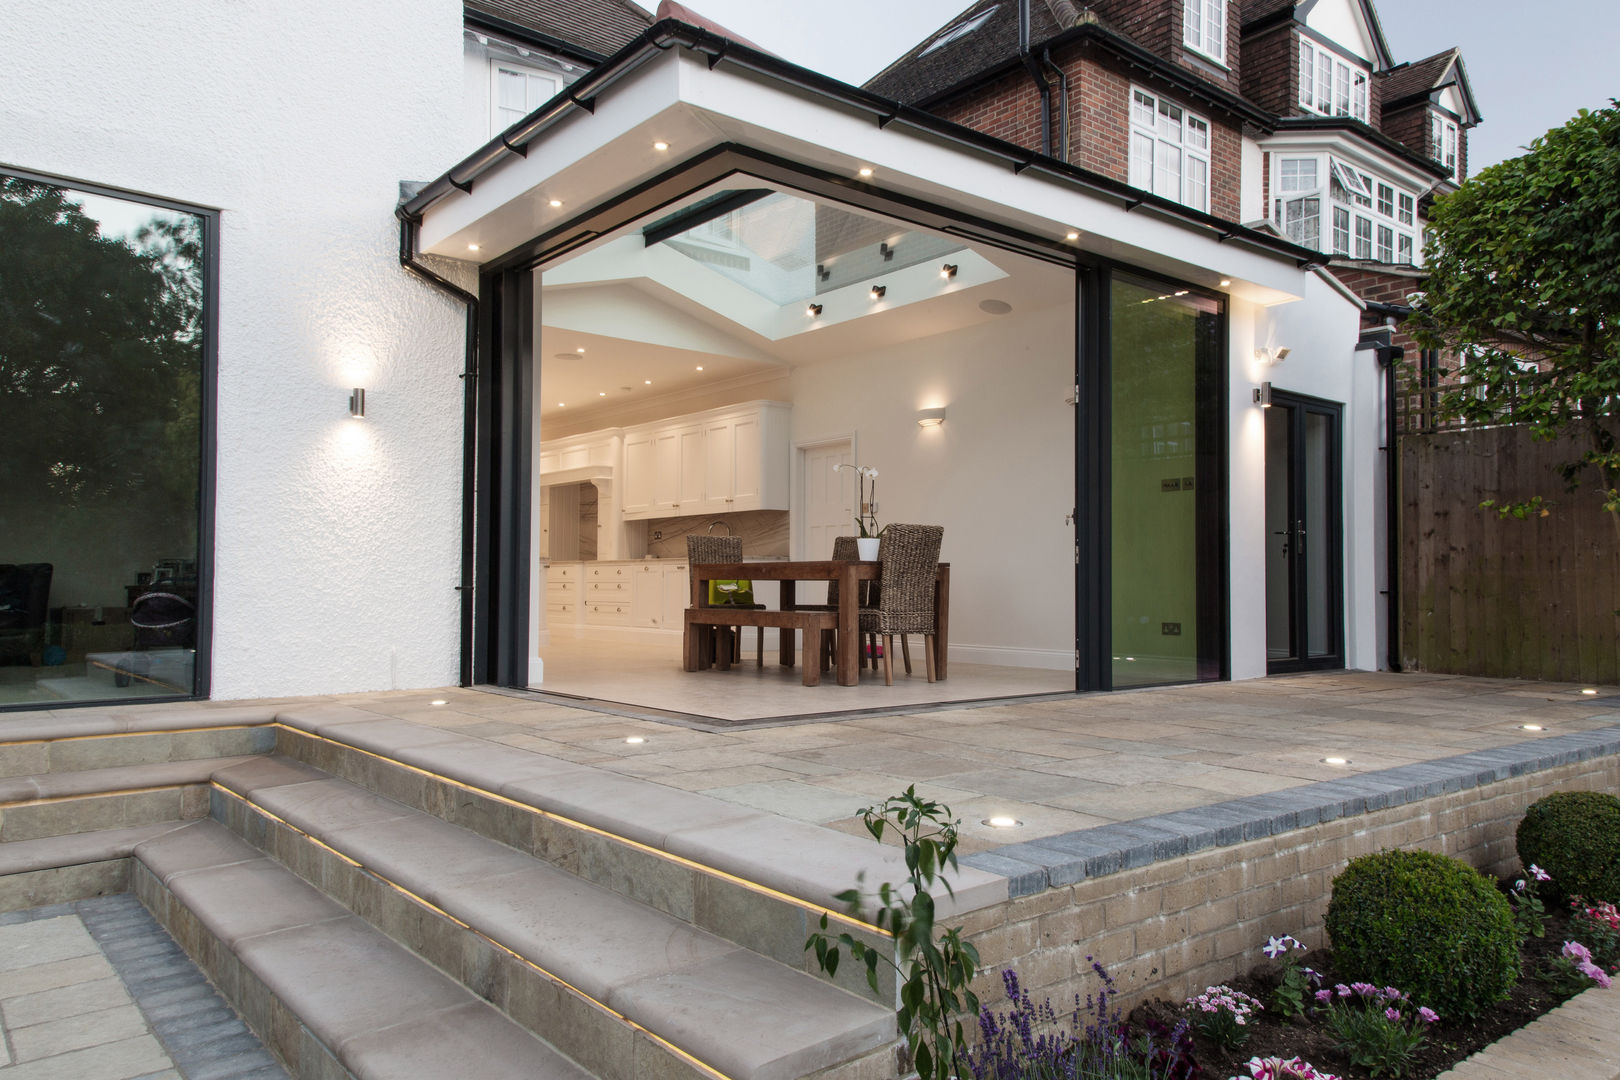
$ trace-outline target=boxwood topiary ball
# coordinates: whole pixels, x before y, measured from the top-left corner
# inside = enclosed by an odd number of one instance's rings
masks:
[[[1537,865],[1551,875],[1550,891],[1561,896],[1579,895],[1586,898],[1620,904],[1620,799],[1611,794],[1588,791],[1569,791],[1551,794],[1530,805],[1517,829],[1517,851],[1524,866]]]
[[[1325,923],[1334,951],[1335,970],[1343,980],[1394,986],[1411,995],[1413,1006],[1428,1006],[1447,1018],[1472,1016],[1507,997],[1519,974],[1519,958],[1511,907],[1492,881],[1459,860],[1423,851],[1385,851],[1353,859],[1334,881]]]

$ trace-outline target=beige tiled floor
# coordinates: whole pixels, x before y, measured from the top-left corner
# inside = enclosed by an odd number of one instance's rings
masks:
[[[706,730],[467,690],[345,697],[348,704],[455,730],[846,831],[859,832],[858,809],[915,783],[921,793],[945,801],[963,820],[966,851],[1404,764],[1570,732],[1620,724],[1620,689],[1589,697],[1568,685],[1411,674],[1333,673],[1039,701]],[[994,815],[1012,815],[1025,823],[1017,831],[992,830],[981,822]],[[1346,767],[1324,764],[1331,755],[1351,759]],[[1541,733],[1522,730],[1526,722],[1543,725]]]
[[[544,663],[543,691],[720,719],[739,720],[977,700],[1073,691],[1073,672],[952,662],[947,680],[931,684],[925,679],[921,638],[912,638],[913,676],[906,678],[899,654],[895,659],[895,685],[885,687],[881,669],[863,669],[859,686],[841,687],[829,672],[815,688],[802,686],[802,668],[781,666],[774,645],[767,644],[764,666],[757,666],[755,633],[746,633],[744,662],[727,670],[683,671],[680,635],[569,631],[553,631],[550,643],[538,649]]]

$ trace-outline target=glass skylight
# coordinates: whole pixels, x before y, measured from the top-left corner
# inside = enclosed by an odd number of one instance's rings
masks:
[[[913,231],[896,224],[767,189],[724,191],[642,230],[647,246],[662,245],[780,306],[802,303],[820,295],[960,251],[964,245],[948,237]]]

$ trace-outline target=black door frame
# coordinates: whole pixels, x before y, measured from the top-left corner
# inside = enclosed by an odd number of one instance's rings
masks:
[[[1332,436],[1328,450],[1328,490],[1323,493],[1328,521],[1325,556],[1328,575],[1328,626],[1333,639],[1330,651],[1318,657],[1309,656],[1308,641],[1309,602],[1306,581],[1309,561],[1322,547],[1316,538],[1307,537],[1304,557],[1300,558],[1298,536],[1290,537],[1289,575],[1290,657],[1267,659],[1267,675],[1343,668],[1345,664],[1344,541],[1343,404],[1294,392],[1272,389],[1272,407],[1293,410],[1289,430],[1291,450],[1287,455],[1289,518],[1298,523],[1307,513],[1310,486],[1303,465],[1306,416],[1312,413],[1331,417]],[[1269,612],[1266,636],[1269,651],[1270,632]],[[1270,570],[1268,557],[1266,571],[1269,590]]]

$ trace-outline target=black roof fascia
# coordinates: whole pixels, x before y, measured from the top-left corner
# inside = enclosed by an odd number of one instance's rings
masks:
[[[728,62],[870,113],[881,128],[898,122],[1010,164],[1015,175],[1032,170],[1120,201],[1125,211],[1143,209],[1210,231],[1221,241],[1235,240],[1294,260],[1301,265],[1321,265],[1322,253],[1192,208],[1114,179],[940,118],[932,113],[885,98],[678,20],[662,19],[600,65],[423,188],[395,211],[402,219],[419,220],[426,208],[454,191],[470,192],[477,178],[511,156],[526,157],[529,144],[559,120],[579,109],[594,113],[594,98],[659,54],[677,46],[706,54],[710,69]]]
[[[464,26],[486,32],[517,43],[533,46],[590,66],[600,65],[608,58],[604,55],[511,21],[468,7],[464,7]]]
[[[1288,117],[1277,119],[1275,126],[1277,132],[1322,130],[1327,131],[1344,131],[1358,136],[1378,147],[1400,158],[1407,163],[1441,179],[1451,179],[1451,171],[1441,164],[1413,150],[1361,121],[1346,117]]]
[[[1224,90],[1169,62],[1120,33],[1098,23],[1081,23],[1041,42],[1031,45],[1031,49],[1055,49],[1089,38],[1121,59],[1140,67],[1212,105],[1268,131],[1275,119],[1273,115],[1241,97]],[[916,103],[915,107],[929,109],[995,80],[1008,72],[1021,69],[1022,59],[1015,54],[1007,60],[979,72]]]

